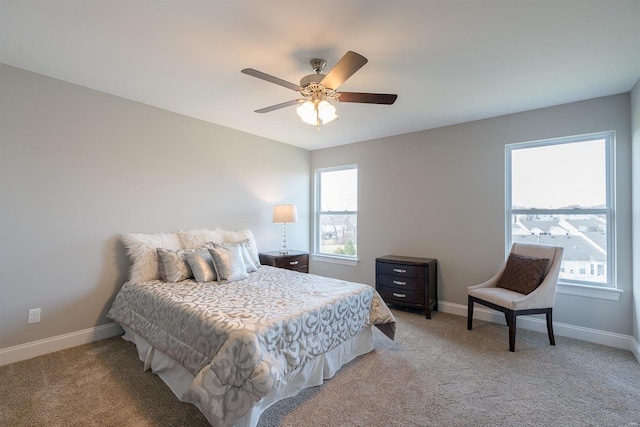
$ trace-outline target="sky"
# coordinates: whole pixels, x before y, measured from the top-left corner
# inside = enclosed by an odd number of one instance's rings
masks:
[[[322,202],[321,211],[330,210],[339,211],[350,210],[357,211],[357,169],[346,169],[327,172],[323,172],[322,180],[321,197]]]
[[[606,172],[605,139],[591,141],[541,146],[512,150],[512,207],[524,208],[554,209],[577,205],[584,207],[606,206]]]

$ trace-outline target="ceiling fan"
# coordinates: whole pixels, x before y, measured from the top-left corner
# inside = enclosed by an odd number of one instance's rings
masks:
[[[298,104],[297,113],[304,122],[315,126],[319,130],[321,121],[323,125],[336,119],[335,108],[328,100],[344,102],[392,105],[397,99],[397,94],[362,93],[358,92],[337,92],[338,88],[357,71],[369,61],[357,52],[348,51],[326,75],[322,73],[326,65],[326,60],[317,58],[312,59],[310,63],[316,74],[311,74],[302,78],[299,85],[291,83],[251,68],[242,69],[242,73],[271,82],[298,92],[303,98],[293,100],[256,110],[255,113],[265,113],[286,107]]]

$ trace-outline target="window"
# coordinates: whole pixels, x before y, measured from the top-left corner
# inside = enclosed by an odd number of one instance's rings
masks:
[[[613,181],[613,152],[614,136],[613,132],[594,134],[540,141],[510,144],[506,145],[506,204],[507,218],[506,241],[508,249],[515,242],[560,246],[564,247],[564,252],[559,281],[566,284],[614,287],[613,277],[615,256],[614,252]]]
[[[315,233],[315,254],[334,256],[340,258],[355,259],[357,255],[357,164],[339,167],[320,169],[316,171],[316,208],[314,225]]]

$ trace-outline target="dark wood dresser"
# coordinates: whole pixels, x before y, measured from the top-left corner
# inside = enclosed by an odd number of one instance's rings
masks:
[[[308,252],[290,250],[288,254],[281,254],[277,251],[259,253],[260,264],[292,270],[305,273],[309,273],[309,256]]]
[[[402,306],[424,309],[426,318],[430,319],[432,310],[437,312],[437,280],[436,271],[438,261],[434,259],[387,255],[376,259],[376,290],[387,303]]]

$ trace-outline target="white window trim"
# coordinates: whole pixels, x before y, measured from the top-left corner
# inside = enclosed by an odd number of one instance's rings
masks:
[[[334,254],[329,254],[319,253],[319,228],[320,202],[321,186],[319,177],[321,173],[335,171],[353,169],[358,169],[358,164],[348,164],[339,166],[320,168],[316,169],[314,177],[314,186],[315,190],[314,205],[313,238],[313,252],[311,255],[312,260],[322,262],[353,266],[357,266],[359,260],[357,256],[353,256]],[[358,215],[358,211],[346,211],[345,213]]]
[[[562,294],[573,295],[601,299],[617,301],[619,300],[620,296],[623,292],[621,289],[601,286],[593,286],[581,284],[577,284],[559,281],[557,288],[557,293]]]
[[[514,212],[519,213],[527,213],[527,210],[521,210],[511,209],[511,152],[515,149],[529,148],[556,144],[560,142],[565,143],[579,142],[589,140],[604,139],[606,146],[605,150],[607,174],[607,192],[608,208],[593,210],[607,213],[607,270],[610,275],[610,282],[602,285],[593,285],[586,283],[577,283],[559,280],[557,293],[618,301],[623,291],[617,287],[617,271],[615,209],[615,130],[572,136],[525,142],[506,144],[505,151],[505,258],[509,254],[511,247],[511,216]],[[571,210],[553,210],[554,213],[577,213]],[[544,213],[544,210],[531,210],[537,213]],[[588,209],[583,209],[579,212],[588,212]]]
[[[338,255],[316,254],[312,254],[312,259],[315,261],[330,263],[345,265],[354,266],[358,266],[359,259],[352,257],[346,257]]]

